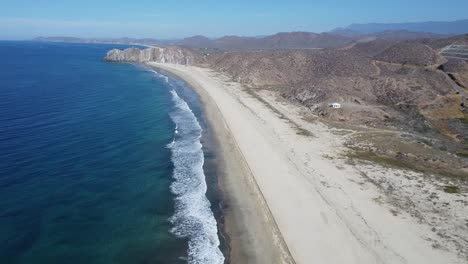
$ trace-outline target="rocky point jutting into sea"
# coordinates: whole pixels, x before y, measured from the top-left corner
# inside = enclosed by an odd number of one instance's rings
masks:
[[[124,50],[114,49],[108,52],[107,57],[106,55],[105,60],[111,61],[130,62],[148,62],[153,61],[165,63],[170,63],[187,65],[191,65],[200,63],[200,58],[199,54],[189,49],[182,48],[178,47],[169,47],[163,48],[156,47],[152,48],[141,49],[137,48],[131,48]]]

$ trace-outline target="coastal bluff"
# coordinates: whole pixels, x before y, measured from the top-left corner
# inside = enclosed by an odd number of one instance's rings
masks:
[[[200,56],[191,50],[179,47],[152,47],[144,49],[134,48],[130,48],[123,50],[117,49],[113,49],[109,51],[104,59],[105,61],[128,62],[136,62],[140,63],[145,62],[153,62],[168,63],[186,65],[193,65],[199,63],[201,59]]]

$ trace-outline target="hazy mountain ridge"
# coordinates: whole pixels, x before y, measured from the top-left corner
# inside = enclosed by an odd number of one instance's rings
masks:
[[[404,30],[416,32],[423,32],[439,34],[453,34],[451,35],[460,34],[464,34],[468,33],[468,18],[463,20],[459,20],[447,22],[446,21],[438,22],[423,22],[401,23],[372,23],[356,24],[352,24],[345,28],[345,30],[356,32],[363,34],[371,34],[386,31],[397,31]]]
[[[148,38],[137,39],[137,38],[88,38],[67,37],[59,36],[53,36],[49,37],[39,37],[32,39],[33,41],[54,42],[82,43],[108,44],[114,44],[137,45],[160,46],[168,45],[174,42],[174,40],[167,40]]]
[[[161,47],[175,45],[193,48],[210,48],[226,50],[273,49],[299,49],[322,48],[341,48],[346,47],[355,43],[366,42],[374,39],[400,41],[407,40],[430,39],[442,39],[446,38],[450,35],[463,34],[468,34],[468,19],[449,22],[426,22],[404,23],[382,23],[352,24],[344,28],[337,28],[328,32],[318,33],[301,31],[291,32],[282,32],[271,35],[263,36],[225,36],[218,38],[211,38],[200,35],[179,39],[135,38],[82,38],[61,36],[51,37],[39,37],[32,40],[37,41],[88,43],[102,43],[136,45],[157,46]]]
[[[177,45],[192,48],[206,48],[226,50],[247,50],[270,49],[302,49],[325,48],[343,48],[358,42],[366,42],[374,39],[395,40],[411,40],[429,38],[443,38],[448,36],[438,34],[419,32],[412,32],[403,30],[395,31],[387,31],[374,34],[363,34],[349,30],[337,30],[324,33],[302,32],[281,32],[273,35],[258,37],[232,36],[226,36],[219,38],[210,38],[199,35],[181,39],[168,40],[148,38],[141,39],[129,38],[102,39],[98,38],[89,39],[85,38],[65,37],[39,37],[32,40],[36,41],[59,42],[86,43],[100,43],[117,44],[136,45],[157,46],[161,47]]]
[[[37,41],[64,42],[89,43],[134,44],[153,46],[166,46],[175,45],[196,48],[212,48],[228,50],[233,49],[237,50],[256,49],[296,49],[319,48],[328,48],[343,47],[352,43],[357,40],[355,38],[347,37],[329,33],[295,32],[282,32],[270,36],[258,37],[226,36],[215,39],[211,39],[207,37],[199,35],[177,40],[141,39],[126,38],[110,39],[93,39],[66,37],[39,37],[32,40]]]
[[[180,45],[199,48],[206,47],[222,49],[295,49],[320,48],[324,48],[343,47],[355,41],[355,39],[348,37],[326,33],[298,32],[283,32],[272,35],[263,37],[252,37],[226,36],[216,39],[211,39],[201,36],[197,36],[184,39],[175,43],[176,45]]]

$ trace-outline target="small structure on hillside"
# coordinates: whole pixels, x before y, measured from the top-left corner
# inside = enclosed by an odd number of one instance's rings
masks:
[[[341,108],[341,104],[337,103],[331,103],[330,105],[329,103],[329,108],[333,108],[336,109]]]

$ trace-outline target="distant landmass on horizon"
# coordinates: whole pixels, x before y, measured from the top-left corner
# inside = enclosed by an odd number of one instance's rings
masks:
[[[225,36],[218,38],[211,38],[201,35],[197,35],[180,39],[136,38],[83,38],[63,36],[39,37],[32,39],[36,41],[59,42],[84,43],[101,43],[135,45],[160,46],[166,46],[175,45],[196,48],[241,49],[293,49],[316,48],[336,48],[345,47],[357,41],[373,39],[394,40],[409,40],[431,38],[441,38],[457,34],[464,34],[468,33],[468,19],[449,22],[426,22],[404,23],[382,23],[352,24],[344,28],[337,28],[330,31],[321,33],[307,32],[282,32],[271,35],[261,36]]]

